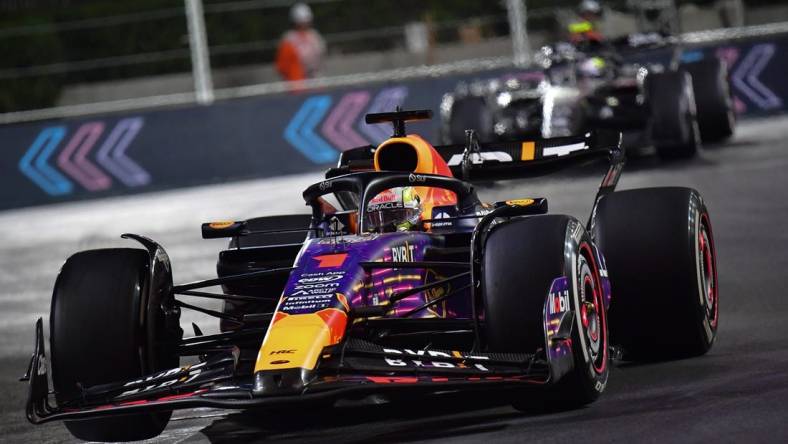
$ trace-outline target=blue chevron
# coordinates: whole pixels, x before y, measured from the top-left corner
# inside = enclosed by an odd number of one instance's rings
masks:
[[[42,130],[20,160],[18,165],[21,172],[29,178],[49,195],[57,196],[70,193],[74,185],[56,170],[47,164],[47,161],[65,135],[67,129],[63,126],[56,126],[54,127],[48,127]]]
[[[704,58],[704,53],[698,49],[694,51],[689,51],[681,53],[681,62],[686,63],[690,63],[699,61]]]
[[[331,97],[326,95],[312,97],[306,100],[285,129],[284,138],[300,152],[313,162],[319,164],[323,164],[336,161],[338,153],[331,145],[316,134],[314,130],[330,107],[332,102]]]

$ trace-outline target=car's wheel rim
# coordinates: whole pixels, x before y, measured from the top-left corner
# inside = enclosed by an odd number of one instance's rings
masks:
[[[700,289],[703,295],[702,301],[704,302],[707,317],[712,329],[716,329],[717,321],[718,294],[714,253],[714,249],[710,232],[708,225],[708,219],[703,214],[698,235],[698,262],[700,269],[701,288]]]
[[[581,287],[579,314],[586,342],[586,349],[595,372],[600,374],[605,371],[607,360],[607,336],[605,311],[603,303],[601,284],[598,278],[598,269],[588,246],[584,244],[581,248],[580,279]]]

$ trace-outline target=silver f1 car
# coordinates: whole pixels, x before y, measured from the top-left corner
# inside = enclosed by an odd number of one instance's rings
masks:
[[[583,133],[597,128],[624,132],[624,144],[629,148],[653,145],[661,157],[689,157],[695,154],[701,142],[720,142],[731,136],[735,128],[735,118],[726,65],[717,58],[681,63],[681,46],[668,47],[669,41],[657,35],[646,35],[627,40],[626,48],[642,51],[644,47],[672,51],[671,61],[663,63],[626,62],[626,53],[613,46],[584,52],[567,43],[544,47],[536,58],[543,69],[485,82],[462,83],[452,92],[444,95],[441,106],[443,143],[462,143],[466,128],[476,129],[482,141],[511,140],[527,137],[555,137]]]

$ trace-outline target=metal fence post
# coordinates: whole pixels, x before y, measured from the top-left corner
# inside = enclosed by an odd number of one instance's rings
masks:
[[[525,0],[506,0],[506,5],[513,47],[513,53],[514,63],[518,66],[524,66],[528,64],[530,60],[530,47],[526,27],[526,9]]]
[[[204,19],[202,0],[185,0],[185,6],[187,19],[192,68],[196,95],[196,99],[199,104],[209,104],[213,102],[214,98],[213,87],[207,41]]]

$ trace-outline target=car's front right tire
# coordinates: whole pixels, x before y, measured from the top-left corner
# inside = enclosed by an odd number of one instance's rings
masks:
[[[526,391],[514,399],[513,406],[522,411],[547,410],[562,410],[580,407],[596,400],[605,389],[609,373],[607,314],[600,264],[588,235],[576,219],[562,215],[543,215],[512,220],[492,227],[486,241],[482,261],[481,287],[484,298],[484,335],[488,351],[506,353],[535,353],[538,349],[550,354],[546,347],[560,345],[545,335],[546,302],[554,285],[561,285],[564,302],[560,308],[572,315],[571,339],[563,342],[571,345],[573,368],[558,381],[542,390]]]

